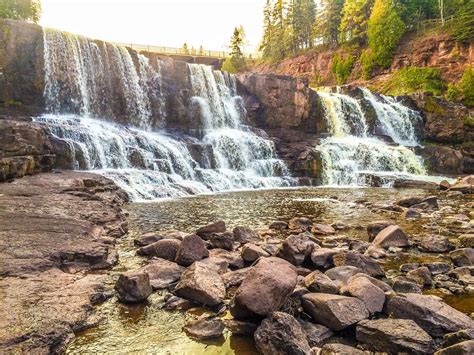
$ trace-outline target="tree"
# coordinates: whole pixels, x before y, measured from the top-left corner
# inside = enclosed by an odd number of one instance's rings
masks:
[[[287,21],[291,26],[291,46],[294,52],[298,49],[302,49],[312,47],[313,43],[313,26],[316,14],[316,9],[314,0],[292,0],[289,7],[287,17]]]
[[[383,68],[389,67],[391,64],[394,50],[398,44],[405,30],[405,25],[396,10],[393,0],[376,0],[368,23],[368,29],[367,33],[369,46],[373,62]]]
[[[189,48],[187,43],[184,43],[182,48],[185,55],[186,53],[186,55],[189,54]]]
[[[264,10],[264,32],[260,48],[262,52],[262,56],[265,60],[276,61],[284,59],[291,51],[291,41],[292,35],[291,30],[291,26],[288,26],[288,18],[285,16],[287,12],[286,0],[276,0],[274,4],[267,0]]]
[[[437,15],[437,6],[434,0],[399,0],[400,14],[401,18],[407,26],[409,28],[417,28],[423,20],[435,18]]]
[[[340,28],[340,38],[342,42],[349,41],[356,41],[361,44],[365,44],[367,40],[366,32],[370,15],[374,0],[346,0],[344,5]]]
[[[231,38],[230,45],[230,51],[231,49],[230,57],[226,59],[223,65],[223,70],[234,73],[245,68],[246,64],[245,58],[242,50],[245,40],[245,34],[244,30],[242,26],[238,27],[235,27],[234,31]]]
[[[39,22],[41,15],[41,0],[0,0],[0,18],[7,18],[21,20],[30,21],[35,23]]]
[[[453,35],[458,41],[469,42],[474,39],[474,1],[471,0],[459,8],[459,9],[455,14],[455,20],[453,24]]]
[[[314,37],[322,39],[323,43],[331,45],[337,45],[339,42],[339,31],[341,22],[343,5],[344,5],[344,0],[322,0],[323,8],[321,12],[316,15],[316,19],[314,23]]]
[[[474,70],[472,66],[468,66],[465,70],[461,80],[459,84],[459,87],[463,95],[464,102],[468,105],[470,106],[474,106]]]

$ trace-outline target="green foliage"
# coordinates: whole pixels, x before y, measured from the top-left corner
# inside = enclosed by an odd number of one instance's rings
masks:
[[[459,88],[461,91],[463,96],[463,100],[465,104],[470,106],[474,106],[474,70],[472,66],[468,66],[465,70],[461,80],[459,84]]]
[[[349,41],[355,41],[365,45],[367,39],[366,33],[367,31],[368,21],[370,16],[372,7],[374,3],[374,0],[346,0],[344,4],[342,17],[340,27],[340,36],[342,42]]]
[[[344,0],[322,0],[323,9],[320,15],[316,21],[315,21],[313,30],[315,38],[321,39],[324,44],[335,45],[339,44],[339,28],[341,23],[343,4],[344,6]]]
[[[331,70],[335,77],[336,81],[338,85],[344,84],[350,76],[353,67],[355,62],[355,57],[351,54],[347,55],[345,59],[341,53],[337,53],[332,60],[332,66]]]
[[[468,42],[474,40],[474,0],[470,0],[464,5],[460,7],[458,11],[455,15],[455,20],[452,27],[453,36],[459,41]]]
[[[373,58],[370,49],[365,49],[362,53],[359,60],[361,65],[362,73],[362,78],[367,80],[371,78],[372,73],[374,66]]]
[[[474,117],[469,116],[464,118],[464,124],[467,126],[474,127]]]
[[[232,35],[230,43],[230,57],[224,61],[222,69],[231,73],[235,73],[245,68],[246,66],[246,61],[243,52],[243,46],[245,42],[245,34],[244,30],[242,26],[235,28]]]
[[[41,14],[41,0],[0,0],[0,18],[6,18],[20,20],[30,21],[35,23],[39,22]]]
[[[229,58],[226,58],[223,64],[221,69],[224,71],[226,71],[233,74],[237,73],[238,71],[235,67],[233,63],[232,58],[228,57]]]
[[[291,29],[291,41],[290,45],[294,51],[312,47],[313,43],[313,25],[315,21],[316,9],[314,0],[291,0],[287,15],[287,22]]]
[[[368,43],[371,50],[372,62],[383,68],[387,68],[392,64],[393,52],[400,40],[405,30],[405,25],[396,11],[393,0],[376,0],[368,23]]]
[[[444,84],[441,78],[439,69],[433,68],[407,67],[394,72],[384,88],[385,92],[391,95],[400,95],[418,92],[430,92],[436,95],[441,95],[444,89]]]
[[[450,83],[449,82],[445,95],[445,99],[449,101],[455,102],[459,100],[461,96],[461,92],[457,86],[456,84]]]
[[[401,17],[404,22],[408,28],[418,28],[421,22],[428,19],[436,18],[439,12],[438,7],[438,2],[431,0],[399,0]]]

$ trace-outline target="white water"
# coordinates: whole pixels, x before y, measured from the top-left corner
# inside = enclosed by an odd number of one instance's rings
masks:
[[[150,63],[150,59],[139,54],[135,62],[127,49],[121,46],[92,41],[86,38],[54,30],[45,29],[44,33],[45,53],[45,100],[48,113],[36,119],[47,125],[54,136],[66,143],[68,150],[65,159],[74,169],[94,171],[111,178],[130,195],[133,200],[144,200],[228,190],[281,187],[290,186],[295,183],[283,162],[277,159],[273,142],[256,134],[243,124],[246,113],[241,99],[237,94],[235,77],[227,73],[212,70],[209,66],[188,64],[188,79],[193,103],[199,106],[201,115],[199,124],[202,135],[200,139],[187,136],[169,135],[166,131],[156,132],[150,130],[155,120],[165,108],[166,102],[151,110],[151,98],[158,97],[162,94],[160,62]],[[113,108],[119,106],[127,118],[135,127],[128,127],[102,119],[115,120]]]
[[[332,137],[321,140],[317,148],[321,155],[323,166],[323,181],[324,185],[349,186],[360,186],[367,185],[371,177],[375,176],[384,178],[387,182],[396,177],[412,178],[427,175],[422,160],[408,147],[418,145],[414,126],[420,117],[408,108],[396,102],[393,98],[385,97],[378,99],[367,89],[362,89],[365,98],[373,108],[376,114],[376,124],[381,126],[385,134],[393,139],[397,144],[388,144],[382,140],[375,137],[371,137],[366,117],[359,101],[349,96],[338,93],[318,92],[326,112],[326,118]]]

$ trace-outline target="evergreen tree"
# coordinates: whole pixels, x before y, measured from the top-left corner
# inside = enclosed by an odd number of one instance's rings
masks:
[[[344,5],[340,28],[340,38],[342,42],[349,41],[356,41],[362,44],[366,44],[367,38],[366,33],[369,19],[374,0],[346,0]]]
[[[405,25],[396,10],[395,5],[393,0],[376,0],[368,23],[368,29],[367,33],[368,37],[368,42],[373,62],[381,67],[385,68],[390,66],[392,61],[393,51],[398,44],[405,30]]]
[[[339,44],[339,31],[341,22],[343,5],[344,5],[344,0],[322,0],[323,9],[316,17],[314,25],[314,36],[322,40],[324,44],[335,45]]]
[[[35,23],[39,22],[41,14],[41,0],[0,0],[0,18],[8,18],[13,19],[30,21]]]
[[[223,65],[223,70],[230,71],[228,72],[234,73],[243,69],[246,67],[246,63],[245,58],[243,52],[243,47],[245,40],[245,34],[244,30],[242,26],[238,27],[235,27],[230,43],[230,58],[227,58]]]

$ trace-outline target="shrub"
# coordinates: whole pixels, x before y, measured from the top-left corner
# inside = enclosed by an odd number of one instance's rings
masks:
[[[229,58],[226,58],[223,64],[221,69],[230,73],[235,74],[237,71],[233,63],[232,58],[228,57]]]
[[[362,53],[360,57],[360,62],[362,70],[362,78],[367,80],[371,78],[374,65],[371,52],[370,49],[365,49]]]
[[[355,60],[354,56],[350,54],[344,59],[342,53],[337,53],[333,58],[332,62],[332,66],[331,70],[335,77],[336,81],[338,85],[344,84],[350,76]]]
[[[465,104],[470,106],[474,106],[474,70],[472,66],[468,66],[465,70],[459,85],[463,98]]]
[[[455,15],[455,20],[452,26],[453,36],[459,41],[468,42],[474,40],[474,2],[472,0],[461,6]]]
[[[458,85],[452,84],[454,83],[449,83],[445,95],[445,99],[449,101],[454,101],[452,102],[458,101],[461,95],[461,92],[457,86]]]
[[[400,95],[418,92],[430,92],[436,96],[440,96],[445,88],[445,86],[441,78],[439,69],[433,68],[407,67],[393,73],[391,77],[385,85],[384,90],[387,93],[393,95]]]

